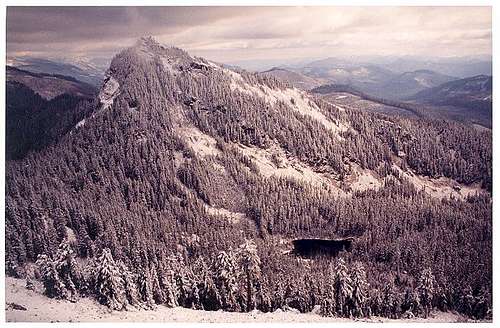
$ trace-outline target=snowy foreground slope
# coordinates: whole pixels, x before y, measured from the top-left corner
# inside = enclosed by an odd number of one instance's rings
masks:
[[[6,305],[6,322],[90,322],[94,321],[109,322],[125,321],[130,322],[219,322],[338,322],[352,322],[352,320],[343,318],[327,318],[314,313],[300,313],[294,310],[284,311],[279,310],[272,313],[263,313],[259,311],[255,311],[248,313],[239,313],[216,311],[204,311],[181,308],[169,308],[159,305],[156,310],[145,310],[111,311],[106,307],[101,305],[91,298],[83,298],[75,303],[62,300],[50,299],[42,294],[43,288],[39,282],[35,282],[35,290],[28,290],[25,286],[25,280],[7,277],[5,287]],[[397,320],[376,317],[357,321],[369,322],[466,322],[468,318],[449,312],[433,312],[428,319],[419,318],[415,319]],[[27,310],[14,309],[19,305]]]

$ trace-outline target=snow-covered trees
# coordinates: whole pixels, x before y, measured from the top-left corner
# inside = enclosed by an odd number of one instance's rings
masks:
[[[383,294],[382,299],[381,309],[381,313],[384,317],[393,318],[399,318],[401,313],[400,304],[401,306],[400,296],[399,292],[395,284],[392,276],[389,276],[385,282],[386,284],[382,291]]]
[[[330,121],[344,123],[349,130],[333,133],[318,121],[293,109],[309,99],[292,96],[271,104],[263,97],[231,89],[234,75],[215,70],[192,73],[188,69],[175,76],[162,67],[160,58],[142,61],[132,50],[113,60],[113,71],[122,91],[108,110],[100,112],[56,146],[7,165],[6,257],[8,273],[16,274],[23,264],[34,261],[39,254],[49,255],[40,261],[50,294],[71,296],[75,288],[94,295],[96,273],[86,269],[84,283],[80,288],[67,263],[60,267],[55,264],[57,244],[68,226],[74,231],[79,255],[92,266],[104,246],[109,248],[113,255],[125,263],[129,271],[119,265],[126,303],[135,304],[135,283],[140,305],[149,308],[161,304],[210,309],[241,310],[294,307],[306,311],[316,304],[315,296],[323,301],[322,309],[329,315],[367,315],[363,303],[376,314],[398,316],[406,288],[415,289],[414,279],[424,259],[434,259],[432,270],[436,273],[436,285],[443,283],[443,277],[453,277],[444,288],[448,308],[479,314],[491,306],[489,294],[480,290],[491,286],[491,196],[481,195],[461,200],[431,198],[402,178],[396,164],[430,176],[443,175],[465,182],[484,181],[486,186],[491,185],[491,137],[465,125],[386,117],[347,109],[341,113],[331,105],[318,101],[318,111]],[[381,188],[338,197],[328,189],[288,178],[262,175],[254,158],[242,154],[241,144],[250,150],[271,155],[275,165],[280,166],[272,151],[280,148],[289,162],[307,165],[316,173],[342,177],[347,187],[359,168],[377,170]],[[303,283],[303,268],[269,240],[276,238],[288,239],[305,234],[321,238],[331,236],[357,236],[353,254],[345,257],[348,281],[344,269],[331,272],[331,283],[323,278],[329,260],[320,259],[308,273],[313,283]],[[218,144],[209,146],[218,156],[199,156],[179,129],[188,126],[203,134],[201,138],[214,138]],[[261,261],[259,266],[254,252],[243,251],[244,266],[234,251],[246,238],[254,238]],[[370,299],[363,302],[363,274],[355,275],[355,261],[362,261],[369,274]],[[409,272],[411,282],[385,281],[393,272]],[[168,257],[176,255],[180,244],[183,261],[170,267]],[[213,214],[209,209],[224,208],[233,218]],[[408,297],[405,308],[414,308],[416,297]],[[185,105],[184,100],[196,97],[199,106]],[[260,80],[250,73],[245,79],[251,84]],[[401,151],[408,155],[394,162],[394,157]],[[194,234],[198,236],[188,243],[181,239]],[[201,270],[193,264],[203,255]],[[59,212],[61,220],[47,219]],[[280,250],[266,260],[272,249]]]
[[[350,316],[349,306],[352,298],[353,288],[352,280],[345,262],[343,258],[338,258],[333,267],[333,290],[335,295],[336,303],[336,313],[341,316]]]
[[[210,268],[202,257],[201,257],[195,262],[193,271],[197,273],[199,283],[199,298],[203,309],[208,310],[216,310],[220,309],[221,303],[221,297],[218,289],[215,282],[213,273]]]
[[[80,267],[75,258],[75,255],[68,241],[65,239],[59,246],[57,253],[55,258],[56,268],[63,283],[66,287],[70,293],[72,298],[76,297],[77,291],[80,287],[83,282],[82,279],[82,275]]]
[[[60,279],[57,271],[55,262],[51,258],[46,255],[39,255],[36,263],[39,267],[45,290],[44,292],[47,296],[51,297],[64,298],[68,298],[69,294],[65,286]]]
[[[115,262],[109,249],[105,248],[102,253],[97,262],[95,284],[95,292],[97,293],[97,297],[99,301],[114,310],[122,310],[126,305],[125,286],[117,264]]]
[[[432,307],[433,298],[435,290],[435,279],[431,269],[426,267],[421,273],[419,280],[418,289],[421,302],[422,306],[423,306],[425,318],[428,316]]]
[[[117,264],[118,269],[121,275],[121,278],[123,282],[124,294],[127,304],[136,307],[140,306],[140,295],[139,291],[137,287],[137,275],[131,272],[127,266],[121,261],[118,261]]]
[[[353,282],[347,266],[343,258],[339,258],[329,268],[329,285],[327,289],[325,297],[322,301],[321,313],[327,316],[331,316],[335,315],[342,316],[351,316],[351,306],[353,302]],[[363,292],[358,291],[359,297]],[[357,287],[363,288],[361,285]]]
[[[240,245],[237,255],[239,262],[240,268],[244,276],[245,285],[246,293],[246,311],[250,311],[255,308],[255,303],[256,291],[261,275],[261,267],[260,269],[261,262],[259,256],[257,252],[257,247],[254,242],[250,240],[246,240],[244,244]]]
[[[151,276],[149,269],[141,269],[139,273],[138,281],[140,296],[141,294],[141,301],[144,307],[151,309],[155,308],[155,302],[153,298],[153,293],[152,288],[153,284]]]
[[[331,317],[336,316],[336,306],[337,308],[334,288],[333,290],[332,285],[328,285],[327,288],[326,293],[324,294],[320,304],[320,313],[321,315]]]
[[[180,293],[179,289],[177,276],[179,275],[173,270],[179,270],[179,267],[175,267],[173,268],[169,268],[164,272],[160,282],[162,287],[165,292],[165,304],[169,307],[175,307],[179,305],[179,293]]]
[[[354,262],[351,272],[352,290],[352,314],[356,317],[364,317],[367,313],[366,307],[367,309],[366,303],[368,299],[368,284],[365,270],[363,266],[360,262]]]
[[[404,295],[404,299],[403,299],[401,308],[404,313],[406,313],[407,318],[408,317],[412,317],[418,315],[421,309],[420,298],[418,290],[411,288],[407,288],[405,291]]]
[[[132,271],[122,260],[115,261],[109,249],[105,248],[99,257],[85,260],[82,269],[76,260],[70,244],[66,240],[58,247],[53,259],[45,255],[40,256],[37,262],[47,296],[75,300],[80,295],[93,295],[102,303],[114,310],[128,309],[130,307],[152,309],[159,303],[170,307],[181,306],[195,309],[237,311],[250,311],[254,309],[270,311],[293,308],[302,312],[309,312],[319,303],[320,314],[325,316],[362,317],[376,315],[394,318],[420,316],[428,316],[438,292],[434,276],[430,268],[424,269],[415,284],[415,279],[408,279],[406,272],[400,275],[392,274],[379,281],[375,281],[373,288],[362,263],[341,257],[332,261],[328,267],[318,261],[304,263],[300,261],[285,263],[279,274],[274,276],[274,280],[268,280],[266,274],[269,258],[259,256],[256,242],[247,239],[237,250],[220,251],[209,266],[200,255],[195,261],[187,262],[178,254],[166,257],[164,261],[153,266],[147,270]],[[486,288],[476,291],[466,286],[466,292],[457,301],[460,311],[471,316],[484,317],[491,315],[491,296]]]
[[[80,267],[76,261],[74,253],[66,238],[59,246],[53,259],[46,255],[41,255],[38,257],[37,264],[39,266],[45,289],[45,293],[50,297],[54,297],[66,299],[74,301],[78,298],[78,290],[84,283]]]
[[[237,302],[238,282],[240,278],[237,260],[234,251],[231,250],[227,251],[221,251],[215,259],[212,266],[215,276],[215,282],[221,298],[221,306],[225,309],[232,311],[236,311],[239,310],[239,306]]]

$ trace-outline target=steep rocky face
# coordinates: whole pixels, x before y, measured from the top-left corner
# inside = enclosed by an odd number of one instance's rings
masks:
[[[134,46],[118,54],[112,61],[92,113],[57,144],[18,163],[10,162],[7,168],[7,266],[10,272],[42,253],[53,253],[57,243],[68,235],[68,228],[75,236],[79,256],[93,257],[106,247],[129,267],[161,279],[170,255],[177,254],[191,263],[201,258],[213,258],[216,252],[240,245],[245,239],[255,239],[263,257],[263,277],[271,277],[288,265],[302,271],[293,260],[281,258],[277,251],[280,240],[357,236],[352,256],[377,268],[375,281],[398,264],[409,272],[418,272],[417,264],[462,249],[463,240],[482,240],[464,251],[469,258],[489,269],[491,257],[489,239],[491,208],[488,191],[491,187],[491,136],[455,123],[393,118],[347,109],[317,99],[272,77],[233,71],[175,48],[163,46],[145,37]],[[489,273],[479,273],[472,264],[442,260],[439,269],[478,283],[489,284]],[[441,222],[440,233],[447,237],[435,239],[437,222]],[[316,267],[312,275],[326,272]]]

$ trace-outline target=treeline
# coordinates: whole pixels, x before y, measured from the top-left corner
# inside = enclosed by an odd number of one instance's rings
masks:
[[[461,181],[491,183],[491,135],[479,133],[459,124],[387,118],[354,111],[341,112],[318,101],[319,110],[328,118],[349,125],[350,130],[336,136],[319,123],[291,109],[292,100],[271,104],[258,97],[231,89],[231,76],[220,71],[194,67],[182,72],[170,72],[156,56],[144,58],[132,49],[124,52],[113,60],[111,72],[120,85],[120,93],[110,108],[92,107],[93,114],[83,127],[63,136],[58,143],[39,152],[30,152],[22,161],[8,161],[6,167],[6,273],[26,277],[26,264],[39,260],[41,275],[49,280],[48,294],[61,297],[92,295],[114,308],[121,308],[132,296],[117,296],[112,286],[133,296],[137,288],[141,304],[177,304],[182,306],[241,311],[256,308],[265,311],[291,306],[305,312],[320,304],[326,315],[380,315],[398,317],[409,310],[414,314],[425,314],[432,307],[456,310],[478,318],[488,316],[491,308],[492,262],[491,197],[485,192],[462,200],[432,198],[398,175],[392,164],[406,165],[419,173],[433,176],[446,175]],[[313,167],[328,165],[340,180],[349,173],[349,162],[375,170],[384,181],[380,189],[353,193],[352,197],[338,198],[328,189],[289,179],[263,176],[251,158],[243,155],[235,143],[264,148],[273,142]],[[305,237],[356,237],[353,252],[342,254],[346,264],[331,264],[329,259],[305,261],[283,254],[282,244],[294,238]],[[244,270],[222,283],[216,274],[223,264],[213,265],[220,255],[235,268],[243,264],[239,249],[246,239],[254,240],[260,263],[259,281],[250,285],[252,300],[248,299],[248,276]],[[217,145],[212,155],[202,156],[189,146],[179,133],[179,129],[191,125],[214,137]],[[365,271],[368,293],[365,303],[354,282],[338,284],[336,269],[358,282]],[[421,293],[419,287],[423,267],[432,270],[432,301]],[[59,265],[59,258],[75,259],[82,277],[70,269],[76,264]],[[104,272],[117,272],[130,272],[131,278],[110,279]],[[185,284],[176,277],[175,289],[168,281],[172,275],[186,276],[191,282]],[[213,214],[219,207],[238,217],[236,221],[224,214]],[[196,287],[170,296],[180,286],[191,286],[193,280]],[[59,245],[65,238],[71,241],[72,255],[68,247]],[[394,158],[401,149],[407,157]],[[268,80],[269,88],[281,87]],[[194,96],[199,106],[189,105]],[[113,297],[102,296],[112,290]],[[342,292],[332,288],[340,284]],[[98,266],[107,263],[107,270]]]
[[[348,263],[341,257],[335,260],[325,258],[321,261],[307,262],[303,260],[286,258],[279,271],[275,272],[272,279],[265,275],[268,264],[262,261],[255,243],[247,240],[237,248],[215,253],[208,261],[201,257],[186,260],[180,255],[171,255],[166,262],[154,264],[145,269],[131,269],[123,261],[114,259],[110,249],[104,248],[98,257],[89,259],[83,262],[77,260],[69,242],[65,239],[59,246],[54,256],[39,255],[36,274],[43,282],[45,295],[74,302],[81,297],[93,297],[113,310],[142,309],[155,309],[157,305],[172,307],[179,306],[201,310],[251,311],[255,309],[265,312],[293,309],[303,312],[317,311],[324,316],[347,317],[361,317],[382,316],[390,318],[411,318],[417,316],[427,317],[433,309],[447,310],[452,306],[473,317],[482,318],[491,317],[491,309],[487,302],[491,295],[484,289],[476,296],[469,288],[451,304],[444,298],[442,286],[438,285],[431,269],[423,269],[411,285],[402,288],[401,276],[390,272],[382,285],[372,286],[364,266],[359,261]],[[286,269],[294,269],[290,274],[284,274]]]

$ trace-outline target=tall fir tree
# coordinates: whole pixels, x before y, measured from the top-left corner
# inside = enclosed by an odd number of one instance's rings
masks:
[[[244,244],[240,245],[237,255],[238,256],[241,269],[244,276],[246,296],[246,311],[250,311],[255,308],[256,289],[259,283],[261,276],[261,261],[259,256],[257,252],[257,247],[254,242],[250,240],[246,240]]]
[[[435,279],[431,269],[426,267],[421,273],[419,280],[418,288],[420,296],[421,303],[423,307],[425,317],[427,318],[429,314],[432,309],[433,304],[433,300],[435,289]]]
[[[102,253],[97,262],[95,285],[96,283],[95,292],[96,290],[98,300],[103,304],[114,310],[122,310],[126,305],[125,289],[124,282],[121,276],[118,266],[115,262],[109,249],[105,248]]]

